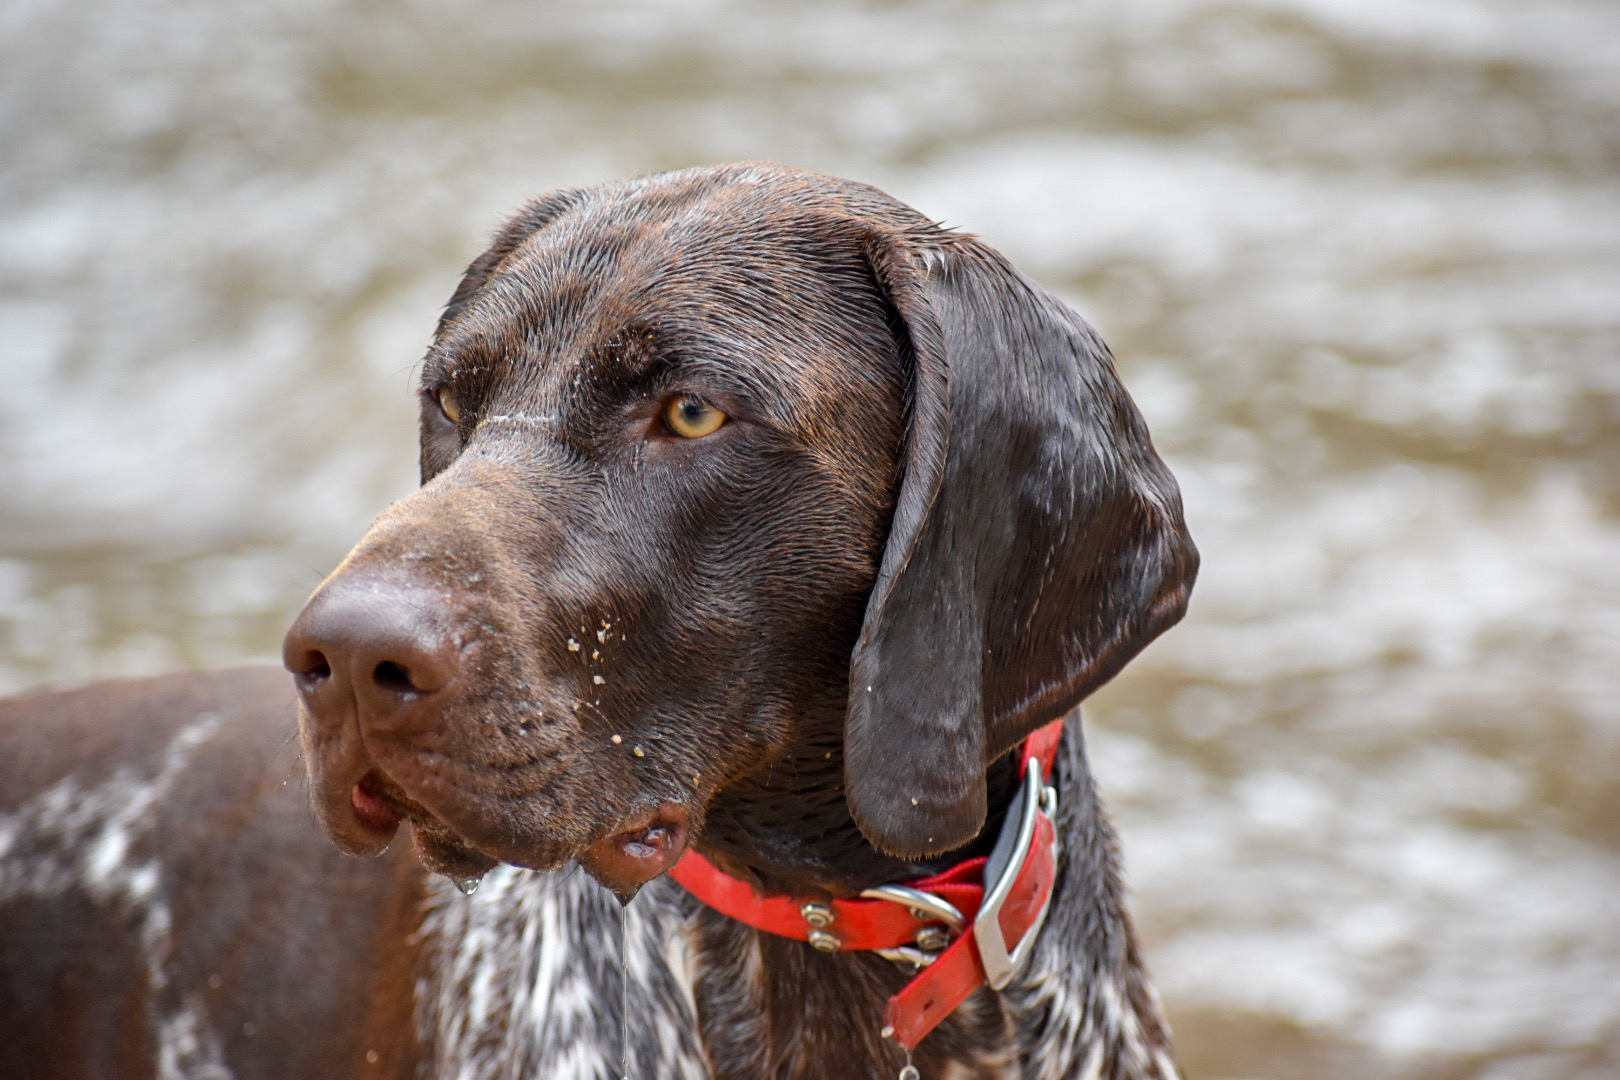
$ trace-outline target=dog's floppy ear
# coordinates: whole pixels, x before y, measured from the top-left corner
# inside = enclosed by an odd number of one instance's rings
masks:
[[[855,821],[877,848],[906,859],[936,854],[969,842],[985,823],[987,766],[1041,725],[1066,713],[1183,615],[1199,561],[1183,520],[1180,496],[1100,338],[1079,316],[972,238],[924,232],[872,237],[867,252],[877,280],[898,313],[914,364],[911,414],[892,526],[852,662],[846,741],[847,798]]]

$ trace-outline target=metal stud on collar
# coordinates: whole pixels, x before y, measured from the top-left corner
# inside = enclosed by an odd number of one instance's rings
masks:
[[[824,929],[832,924],[834,917],[834,912],[828,905],[814,902],[804,904],[801,910],[801,914],[807,924],[816,929]]]
[[[830,953],[840,951],[843,942],[835,935],[825,930],[834,921],[835,913],[829,905],[817,902],[803,904],[801,914],[807,924],[811,927],[807,939],[812,946],[819,951]]]
[[[821,929],[812,929],[808,935],[808,941],[811,946],[819,951],[828,953],[840,951],[842,945],[841,940],[835,935]]]

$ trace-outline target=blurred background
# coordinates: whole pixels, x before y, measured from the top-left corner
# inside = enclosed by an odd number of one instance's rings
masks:
[[[0,8],[0,692],[277,656],[284,626],[371,518],[415,483],[413,368],[460,271],[519,200],[550,188],[714,161],[765,158],[865,180],[999,247],[1101,328],[1183,489],[1205,567],[1189,616],[1087,708],[1096,770],[1121,827],[1137,915],[1189,1075],[1199,1078],[1611,1078],[1620,1071],[1620,7],[1607,0],[1010,0],[1000,3],[507,2],[280,0],[7,0]]]

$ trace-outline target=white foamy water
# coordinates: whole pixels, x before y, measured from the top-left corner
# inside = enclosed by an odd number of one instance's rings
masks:
[[[313,0],[221,3],[14,0],[0,19],[0,690],[276,655],[281,632],[318,579],[414,476],[412,369],[457,275],[505,212],[542,189],[709,161],[762,157],[864,179],[1002,248],[1101,327],[1182,486],[1205,564],[1189,618],[1097,697],[1089,711],[1097,772],[1122,826],[1136,907],[1190,1074],[1202,1077],[1598,1078],[1620,1070],[1620,316],[1620,11],[1611,4],[1314,0],[887,4],[417,3],[373,8]]]

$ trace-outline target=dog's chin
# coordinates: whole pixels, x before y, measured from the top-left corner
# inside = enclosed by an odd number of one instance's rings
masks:
[[[685,811],[674,807],[663,807],[634,827],[619,831],[592,844],[577,856],[577,861],[591,877],[614,894],[621,904],[628,904],[646,883],[669,870],[684,855],[690,835]],[[413,822],[413,835],[419,859],[429,871],[446,876],[465,892],[471,892],[487,872],[503,861],[528,869],[551,870],[562,864],[554,859],[513,852],[501,860],[477,850],[439,825]]]
[[[498,864],[499,860],[469,847],[445,830],[414,825],[413,830],[416,849],[421,862],[429,871],[447,876],[465,891],[469,891],[486,873]]]
[[[675,804],[665,804],[632,820],[628,825],[586,847],[574,857],[581,867],[623,904],[628,904],[644,884],[671,869],[686,851],[690,838],[690,812]],[[550,842],[525,851],[523,844],[506,845],[495,855],[483,852],[438,820],[412,815],[411,819],[417,852],[426,869],[449,877],[468,892],[482,876],[500,862],[540,871],[554,870],[569,860]]]

